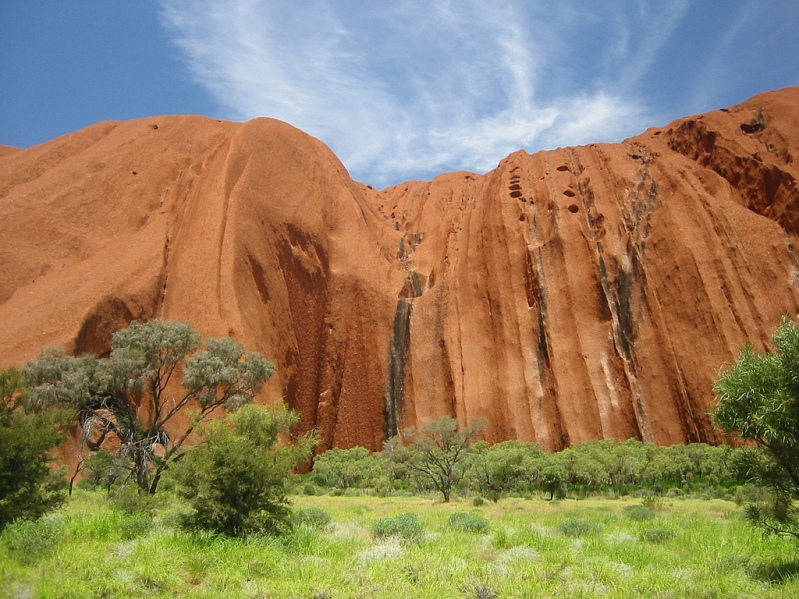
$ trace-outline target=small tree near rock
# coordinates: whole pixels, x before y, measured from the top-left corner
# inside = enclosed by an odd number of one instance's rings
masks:
[[[316,440],[312,435],[306,435],[289,443],[280,443],[280,436],[287,437],[298,420],[297,414],[279,406],[249,405],[226,417],[209,423],[203,432],[205,441],[187,452],[185,458],[173,468],[173,475],[179,484],[178,492],[191,503],[193,511],[184,518],[184,525],[190,529],[211,531],[237,537],[259,534],[277,535],[286,532],[291,525],[287,494],[287,483],[291,470],[309,459]]]
[[[36,518],[61,505],[66,498],[66,483],[57,472],[51,470],[53,451],[64,438],[58,418],[52,413],[28,413],[27,408],[27,390],[21,373],[13,367],[0,372],[0,531],[15,520]]]
[[[470,453],[473,442],[477,440],[484,426],[482,421],[470,427],[461,428],[457,420],[449,416],[445,416],[424,424],[420,430],[413,428],[405,429],[404,436],[409,445],[390,440],[384,447],[384,454],[396,461],[404,463],[422,479],[432,484],[435,489],[442,494],[443,502],[449,503],[453,489],[462,479],[467,469],[468,462],[466,458]]]
[[[799,537],[799,510],[796,503],[799,499],[799,326],[792,320],[785,318],[772,337],[775,350],[757,355],[750,343],[741,350],[738,360],[720,373],[714,387],[719,402],[711,414],[714,423],[735,438],[756,444],[754,448],[738,452],[739,473],[755,485],[771,491],[765,498],[747,505],[747,517],[757,526],[769,533]]]
[[[199,424],[219,410],[234,410],[252,401],[276,368],[259,353],[249,352],[231,338],[208,339],[202,352],[200,335],[187,323],[154,320],[144,323],[135,322],[113,336],[110,356],[102,359],[92,355],[69,356],[59,349],[47,349],[23,369],[30,388],[30,404],[41,409],[53,406],[68,407],[76,414],[83,442],[94,450],[104,446],[114,447],[115,454],[126,467],[130,478],[144,492],[155,493],[163,472],[184,453],[183,445]]]

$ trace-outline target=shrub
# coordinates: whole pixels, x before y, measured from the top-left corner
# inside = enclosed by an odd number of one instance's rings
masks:
[[[122,538],[126,540],[131,540],[146,535],[154,528],[155,524],[151,518],[144,515],[136,515],[126,519],[121,523],[121,527]]]
[[[321,489],[312,483],[305,483],[302,488],[302,493],[307,496],[314,496],[321,495],[322,493]]]
[[[489,523],[487,519],[479,513],[473,512],[458,512],[450,514],[448,518],[448,525],[450,529],[457,531],[473,533],[486,534],[489,532]]]
[[[491,543],[494,548],[501,549],[506,549],[510,544],[510,539],[508,534],[506,530],[502,528],[497,529],[492,538]]]
[[[328,512],[320,508],[310,507],[294,511],[292,520],[295,524],[307,526],[316,529],[322,529],[333,520]]]
[[[599,528],[596,524],[583,519],[571,518],[562,522],[558,525],[558,529],[563,535],[576,538],[590,535],[598,532]]]
[[[396,516],[383,518],[376,520],[372,528],[372,534],[375,539],[390,537],[397,537],[403,540],[417,542],[421,539],[423,531],[421,523],[417,515],[409,513],[405,513]]]
[[[156,510],[156,500],[152,495],[140,491],[138,487],[131,483],[120,486],[110,497],[110,502],[115,508],[128,515],[153,516]]]
[[[650,510],[656,511],[662,511],[665,507],[665,500],[661,497],[655,496],[647,496],[642,499],[642,506]]]
[[[743,449],[736,456],[736,468],[748,482],[767,488],[772,492],[773,500],[748,504],[745,512],[748,520],[766,533],[799,537],[799,513],[794,504],[799,495],[799,479],[796,474],[799,461],[799,446],[796,442],[796,432],[799,428],[799,410],[796,398],[799,394],[799,324],[784,316],[781,324],[772,337],[774,351],[756,355],[753,344],[749,343],[741,350],[738,361],[722,371],[713,387],[719,399],[711,414],[712,422],[727,434],[742,440],[757,443],[756,447]]]
[[[231,338],[207,339],[205,351],[200,351],[201,337],[189,324],[156,320],[141,323],[135,321],[112,336],[110,354],[106,359],[87,354],[69,357],[60,347],[43,350],[37,359],[26,364],[23,371],[30,388],[30,404],[38,408],[61,407],[79,418],[82,442],[91,450],[99,449],[103,439],[114,441],[115,453],[126,465],[124,475],[134,481],[142,491],[155,493],[162,475],[185,454],[183,446],[198,425],[223,409],[232,410],[251,402],[275,370],[275,366],[258,353],[248,352]],[[195,411],[189,419],[181,416],[190,405]],[[182,378],[182,386],[167,383]]]
[[[738,507],[748,503],[756,503],[766,501],[770,496],[769,490],[761,486],[748,484],[739,487],[735,490],[734,501]]]
[[[54,553],[64,533],[64,527],[60,519],[45,518],[38,520],[19,520],[8,526],[3,535],[5,542],[18,561],[26,565],[31,565],[47,555]]]
[[[28,392],[20,372],[13,368],[0,371],[0,530],[18,519],[35,519],[60,506],[66,500],[66,483],[63,479],[63,472],[51,470],[52,451],[64,438],[60,430],[63,424],[57,414],[43,413],[28,413]]]
[[[180,495],[189,500],[193,511],[185,516],[183,524],[186,528],[220,533],[230,536],[243,537],[254,534],[284,534],[290,529],[290,511],[288,507],[287,483],[291,470],[308,458],[314,441],[310,436],[301,437],[295,444],[279,445],[279,436],[289,434],[291,427],[298,421],[298,415],[283,408],[273,408],[257,405],[247,405],[236,412],[213,422],[206,428],[206,442],[190,450],[183,461],[176,464],[173,471],[178,482]]]
[[[644,531],[641,536],[642,540],[649,542],[656,543],[664,542],[675,537],[675,532],[669,529],[657,528],[652,528]]]
[[[643,505],[632,505],[625,508],[625,513],[627,517],[634,521],[643,521],[650,520],[656,517],[656,513],[654,511]]]
[[[478,507],[484,505],[485,501],[482,497],[478,496],[472,500],[472,502],[473,506]]]
[[[473,593],[469,596],[475,599],[498,599],[499,595],[497,591],[492,587],[486,584],[480,583],[474,586]]]

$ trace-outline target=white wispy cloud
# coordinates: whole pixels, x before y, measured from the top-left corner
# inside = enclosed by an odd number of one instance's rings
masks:
[[[381,186],[412,178],[429,178],[444,170],[464,169],[483,172],[495,166],[505,155],[520,148],[534,150],[599,141],[615,141],[643,130],[650,115],[633,88],[648,71],[688,5],[688,0],[661,0],[656,11],[640,0],[602,4],[577,0],[556,3],[518,0],[402,1],[376,3],[359,0],[295,2],[268,0],[161,0],[163,23],[185,56],[192,73],[238,121],[265,115],[282,119],[323,140],[335,151],[356,179]]]

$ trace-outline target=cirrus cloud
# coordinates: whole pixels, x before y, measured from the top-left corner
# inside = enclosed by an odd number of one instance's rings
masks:
[[[488,2],[479,0],[375,3],[363,0],[291,2],[279,0],[233,0],[223,3],[206,0],[162,0],[162,22],[183,53],[194,76],[237,121],[266,115],[286,121],[327,142],[357,179],[383,187],[410,178],[429,178],[445,170],[488,170],[507,154],[523,147],[529,151],[599,141],[616,141],[641,131],[651,123],[652,113],[635,91],[687,9],[689,0],[664,0],[655,5],[634,1],[603,3],[570,0],[559,3],[513,0]]]

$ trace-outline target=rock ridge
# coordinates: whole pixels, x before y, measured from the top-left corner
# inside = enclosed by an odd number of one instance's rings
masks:
[[[514,152],[486,175],[456,172],[377,190],[354,181],[325,144],[286,124],[266,117],[240,124],[184,115],[102,123],[29,149],[0,148],[0,365],[20,364],[51,344],[75,353],[107,353],[112,333],[135,319],[163,318],[189,321],[206,336],[230,335],[276,362],[279,370],[263,394],[263,402],[283,398],[301,414],[300,429],[320,431],[321,447],[362,445],[377,450],[386,437],[446,413],[468,425],[485,418],[487,440],[523,439],[553,450],[594,438],[635,438],[660,444],[694,441],[722,442],[707,420],[715,374],[749,338],[762,350],[782,315],[799,313],[799,196],[795,158],[799,153],[799,87],[759,95],[737,106],[679,120],[616,144],[594,144],[534,153]]]

